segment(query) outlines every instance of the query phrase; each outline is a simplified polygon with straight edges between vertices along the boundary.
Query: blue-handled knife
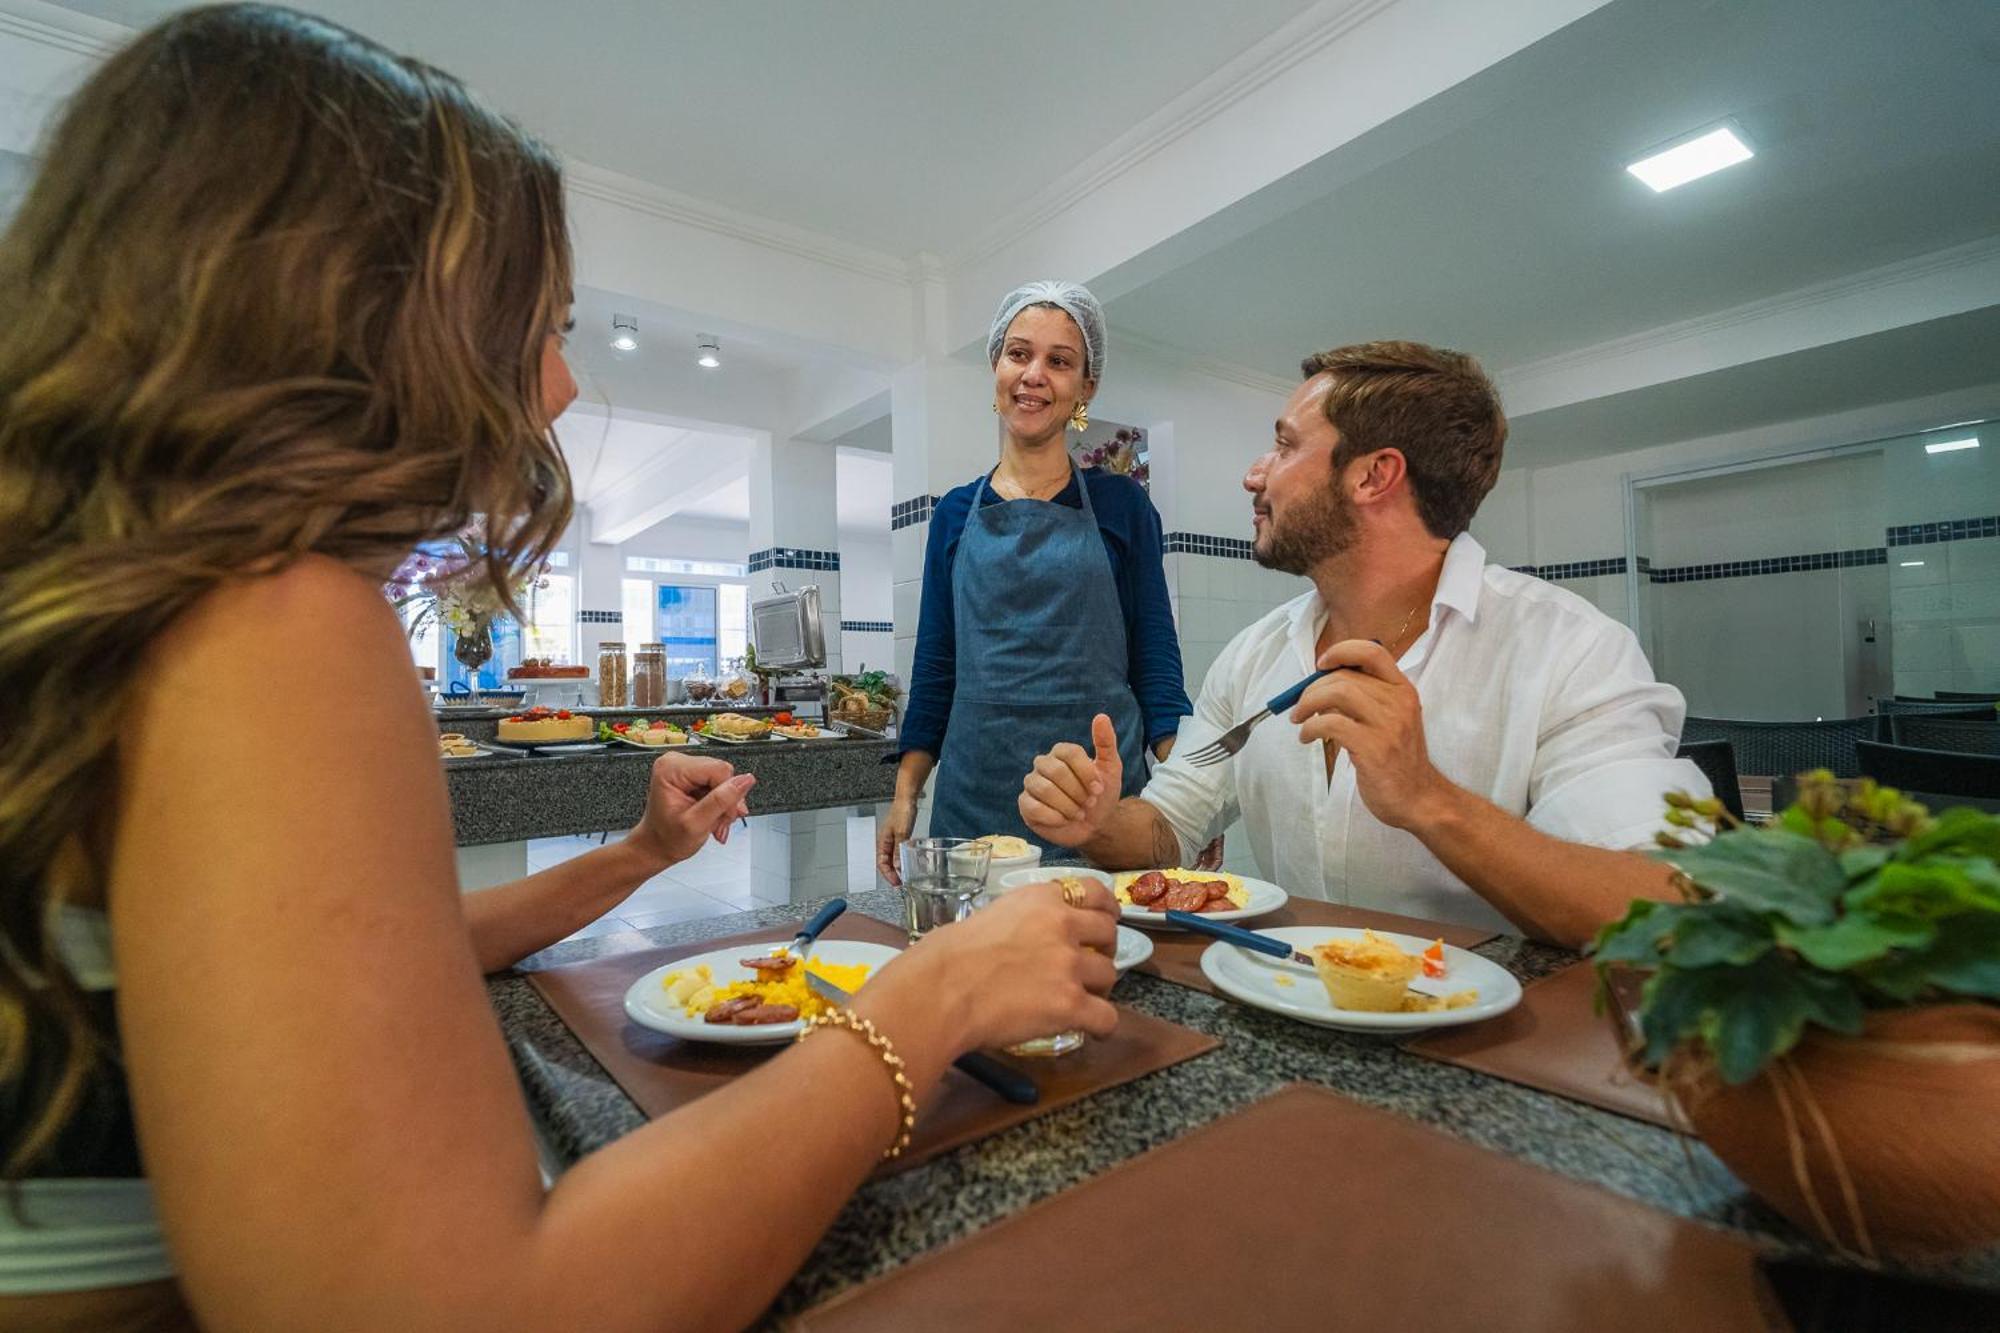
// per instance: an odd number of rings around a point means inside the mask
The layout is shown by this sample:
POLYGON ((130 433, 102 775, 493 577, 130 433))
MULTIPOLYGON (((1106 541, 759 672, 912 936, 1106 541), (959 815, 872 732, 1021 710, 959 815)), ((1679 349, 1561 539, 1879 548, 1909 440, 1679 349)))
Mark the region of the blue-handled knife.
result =
MULTIPOLYGON (((1169 923, 1312 970, 1315 966, 1311 957, 1279 939, 1227 923, 1211 920, 1195 913, 1170 910, 1164 914, 1169 923)), ((1417 994, 1436 997, 1442 992, 1412 983, 1409 988, 1417 994)))
POLYGON ((808 957, 808 952, 821 933, 846 911, 848 904, 844 898, 835 897, 822 906, 801 928, 799 932, 783 950, 773 950, 774 957, 781 952, 788 952, 803 962, 808 957))
MULTIPOLYGON (((1039 1101, 1039 1089, 1031 1079, 991 1057, 979 1052, 969 1052, 954 1061, 955 1067, 994 1091, 1007 1101, 1021 1105, 1033 1105, 1039 1101)), ((808 986, 823 999, 833 1004, 847 1006, 852 998, 851 993, 807 970, 805 977, 808 986)))

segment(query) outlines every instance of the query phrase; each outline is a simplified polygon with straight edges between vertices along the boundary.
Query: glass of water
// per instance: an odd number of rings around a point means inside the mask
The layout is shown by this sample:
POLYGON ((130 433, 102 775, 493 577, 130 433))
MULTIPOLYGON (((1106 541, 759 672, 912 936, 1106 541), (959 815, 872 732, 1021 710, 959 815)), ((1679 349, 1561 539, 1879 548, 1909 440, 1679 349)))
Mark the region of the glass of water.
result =
POLYGON ((902 885, 909 942, 913 943, 930 930, 968 917, 981 903, 990 857, 990 847, 982 841, 957 838, 912 838, 901 844, 902 885))

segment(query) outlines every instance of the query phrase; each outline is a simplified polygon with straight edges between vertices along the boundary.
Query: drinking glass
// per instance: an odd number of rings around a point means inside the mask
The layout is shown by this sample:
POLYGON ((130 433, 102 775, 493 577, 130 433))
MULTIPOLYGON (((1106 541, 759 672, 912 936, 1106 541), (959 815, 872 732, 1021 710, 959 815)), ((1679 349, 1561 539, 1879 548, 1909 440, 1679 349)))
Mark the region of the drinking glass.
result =
POLYGON ((991 852, 986 843, 963 838, 912 838, 901 845, 902 880, 908 938, 913 945, 926 932, 966 917, 979 906, 991 852))
MULTIPOLYGON (((1037 1038, 1004 1048, 1010 1054, 1029 1057, 1058 1056, 1077 1049, 1083 1044, 1085 1034, 1080 1030, 1068 1030, 1045 1037, 1037 1038)), ((989 889, 980 906, 989 904, 1011 889, 997 886, 989 889)), ((1053 868, 1046 878, 1051 881, 1060 880, 1062 871, 1053 868)))

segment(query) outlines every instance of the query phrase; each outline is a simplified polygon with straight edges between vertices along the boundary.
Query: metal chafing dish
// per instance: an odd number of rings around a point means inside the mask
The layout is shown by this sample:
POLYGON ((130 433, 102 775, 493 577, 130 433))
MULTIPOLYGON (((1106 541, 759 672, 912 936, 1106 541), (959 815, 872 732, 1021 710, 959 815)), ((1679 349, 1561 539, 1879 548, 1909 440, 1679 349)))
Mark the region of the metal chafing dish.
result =
POLYGON ((819 589, 812 584, 790 593, 779 583, 777 595, 752 601, 750 634, 759 667, 771 671, 799 671, 825 667, 826 656, 819 589))

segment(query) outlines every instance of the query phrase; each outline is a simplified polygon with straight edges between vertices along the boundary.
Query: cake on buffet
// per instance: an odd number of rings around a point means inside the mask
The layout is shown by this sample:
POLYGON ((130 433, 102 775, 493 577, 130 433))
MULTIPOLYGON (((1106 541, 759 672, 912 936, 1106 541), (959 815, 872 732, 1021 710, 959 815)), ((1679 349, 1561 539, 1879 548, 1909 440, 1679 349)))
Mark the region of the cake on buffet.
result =
POLYGON ((591 719, 568 711, 536 707, 523 713, 502 719, 497 726, 497 739, 503 742, 534 744, 592 740, 595 730, 591 719))
POLYGON ((583 665, 559 664, 545 658, 529 658, 509 670, 507 675, 511 679, 580 679, 589 677, 589 668, 583 665))

